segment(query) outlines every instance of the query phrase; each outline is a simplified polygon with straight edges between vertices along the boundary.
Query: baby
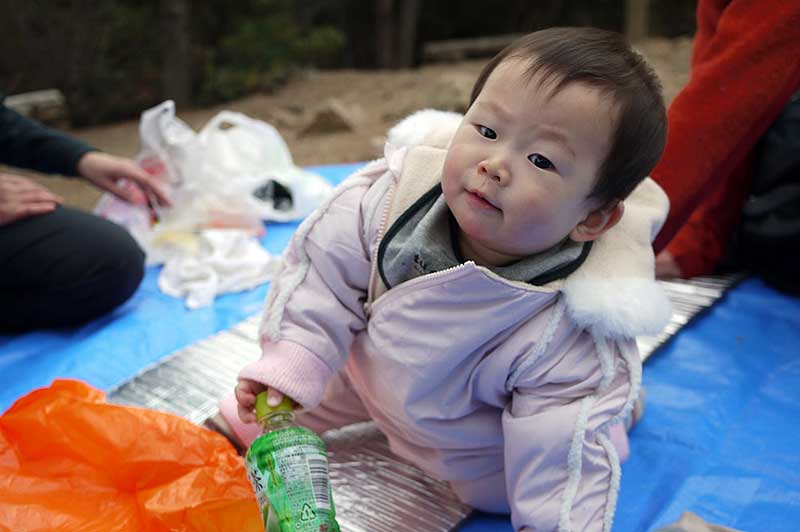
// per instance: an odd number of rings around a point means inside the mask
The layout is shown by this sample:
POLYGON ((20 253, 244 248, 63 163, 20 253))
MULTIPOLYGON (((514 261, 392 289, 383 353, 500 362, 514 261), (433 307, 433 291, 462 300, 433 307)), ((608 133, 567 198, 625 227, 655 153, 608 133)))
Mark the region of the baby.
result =
POLYGON ((465 503, 488 512, 510 512, 515 531, 611 530, 620 476, 620 451, 627 452, 623 428, 640 390, 641 365, 634 336, 658 332, 670 316, 669 302, 653 279, 652 241, 667 211, 666 195, 646 176, 658 160, 665 143, 665 109, 656 75, 617 33, 588 28, 552 28, 527 35, 500 52, 479 74, 466 116, 427 110, 414 114, 389 131, 384 158, 372 162, 342 183, 331 198, 300 226, 284 254, 283 269, 272 284, 261 330, 262 359, 242 369, 234 395, 221 402, 221 414, 239 441, 248 445, 258 433, 253 412, 255 394, 268 388, 271 403, 286 394, 303 407, 299 421, 317 431, 372 419, 387 437, 395 453, 449 484, 465 503))

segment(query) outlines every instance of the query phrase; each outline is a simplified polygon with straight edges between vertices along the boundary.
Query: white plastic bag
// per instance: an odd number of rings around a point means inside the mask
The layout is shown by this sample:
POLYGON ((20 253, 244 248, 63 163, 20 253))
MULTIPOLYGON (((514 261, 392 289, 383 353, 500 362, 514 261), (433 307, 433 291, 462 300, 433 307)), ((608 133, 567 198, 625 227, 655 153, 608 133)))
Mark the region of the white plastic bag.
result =
POLYGON ((287 146, 277 130, 271 125, 236 112, 224 111, 216 115, 201 131, 198 136, 199 144, 203 147, 206 165, 202 177, 206 185, 213 188, 214 184, 205 180, 213 180, 225 187, 232 186, 237 189, 247 191, 246 197, 249 208, 265 220, 288 221, 303 218, 320 205, 333 189, 323 177, 295 166, 287 146), (283 202, 284 208, 271 199, 275 196, 256 194, 268 187, 273 181, 278 183, 291 195, 291 204, 283 202))
MULTIPOLYGON (((168 287, 172 295, 197 293, 198 280, 185 272, 203 272, 203 296, 192 295, 192 306, 209 303, 210 292, 243 289, 242 276, 232 271, 245 266, 225 254, 207 252, 211 243, 217 249, 248 249, 242 235, 250 235, 253 245, 259 245, 255 237, 264 233, 263 220, 288 221, 304 217, 317 207, 334 188, 320 176, 295 166, 287 146, 275 128, 268 124, 239 113, 226 111, 216 114, 198 134, 176 116, 174 102, 167 101, 141 114, 140 129, 142 147, 137 163, 165 187, 173 205, 169 208, 156 208, 160 221, 153 227, 147 207, 131 205, 106 193, 95 208, 95 212, 126 226, 146 252, 148 264, 164 264, 159 285, 168 287), (170 273, 167 284, 164 272, 170 273)), ((248 272, 261 272, 249 279, 266 280, 268 256, 250 252, 251 262, 246 265, 248 272)))
POLYGON ((197 141, 197 135, 187 124, 175 116, 175 106, 173 101, 169 100, 143 112, 140 120, 139 131, 142 148, 136 159, 145 170, 176 187, 191 181, 193 176, 202 175, 203 153, 202 147, 197 141))
POLYGON ((149 171, 171 185, 179 216, 203 224, 202 217, 211 217, 204 222, 210 227, 230 227, 225 223, 215 223, 215 218, 251 216, 264 220, 285 221, 301 219, 315 209, 332 192, 332 186, 321 176, 301 169, 294 164, 286 143, 273 126, 237 112, 223 111, 214 116, 198 134, 175 115, 174 102, 167 101, 144 112, 140 124, 142 150, 137 159, 142 167, 149 171), (289 201, 275 201, 275 196, 264 192, 274 188, 274 182, 289 194, 289 201))
MULTIPOLYGON (((331 192, 333 188, 323 177, 295 166, 287 145, 273 126, 240 113, 224 111, 214 116, 200 132, 196 133, 176 115, 173 101, 167 101, 142 113, 140 128, 142 147, 136 161, 167 188, 174 207, 168 209, 158 208, 161 223, 153 230, 157 233, 191 232, 206 229, 232 228, 245 230, 257 235, 263 233, 262 220, 289 221, 303 218, 316 208, 331 192)), ((112 197, 103 197, 95 211, 128 227, 150 253, 148 235, 142 235, 146 209, 129 205, 112 197)))

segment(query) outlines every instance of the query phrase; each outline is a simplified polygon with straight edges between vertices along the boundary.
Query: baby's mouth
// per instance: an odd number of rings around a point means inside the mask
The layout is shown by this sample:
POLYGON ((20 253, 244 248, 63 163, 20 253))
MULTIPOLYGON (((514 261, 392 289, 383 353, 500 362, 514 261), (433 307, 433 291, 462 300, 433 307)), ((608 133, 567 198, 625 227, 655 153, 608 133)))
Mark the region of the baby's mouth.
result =
POLYGON ((467 190, 468 194, 471 200, 476 204, 481 207, 488 209, 492 209, 496 211, 502 211, 495 203, 495 202, 483 195, 478 191, 471 191, 467 190))

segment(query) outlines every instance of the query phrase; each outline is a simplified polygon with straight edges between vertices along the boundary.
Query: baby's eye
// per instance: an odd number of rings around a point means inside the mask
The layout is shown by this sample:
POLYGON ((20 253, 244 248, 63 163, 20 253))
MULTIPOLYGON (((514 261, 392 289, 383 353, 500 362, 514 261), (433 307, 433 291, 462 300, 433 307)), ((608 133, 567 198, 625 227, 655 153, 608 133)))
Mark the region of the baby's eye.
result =
POLYGON ((538 153, 534 153, 528 157, 533 164, 539 168, 544 169, 550 169, 555 168, 553 164, 550 160, 538 153))
POLYGON ((486 127, 487 126, 478 125, 477 128, 478 132, 483 136, 489 139, 493 140, 497 138, 497 135, 495 131, 490 128, 486 127))

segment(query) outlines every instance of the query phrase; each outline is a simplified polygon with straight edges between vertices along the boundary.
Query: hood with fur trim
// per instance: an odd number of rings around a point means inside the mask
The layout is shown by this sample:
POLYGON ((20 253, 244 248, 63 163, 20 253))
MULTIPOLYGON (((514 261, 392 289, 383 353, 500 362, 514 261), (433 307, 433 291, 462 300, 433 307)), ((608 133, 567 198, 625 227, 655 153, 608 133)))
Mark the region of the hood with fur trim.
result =
MULTIPOLYGON (((625 210, 620 222, 596 240, 589 256, 580 268, 563 280, 556 281, 546 287, 562 290, 564 294, 567 310, 576 323, 603 337, 617 338, 656 334, 662 330, 671 317, 671 304, 663 289, 654 279, 655 259, 651 243, 660 230, 669 209, 669 201, 661 188, 648 176, 624 202, 625 210)), ((394 161, 402 160, 410 149, 419 146, 446 149, 463 118, 461 114, 427 109, 414 113, 393 127, 388 133, 385 158, 391 168, 394 161)), ((434 184, 422 178, 417 187, 421 194, 434 184)), ((438 174, 434 173, 434 179, 439 179, 438 174)), ((416 175, 427 175, 421 171, 416 175)))

